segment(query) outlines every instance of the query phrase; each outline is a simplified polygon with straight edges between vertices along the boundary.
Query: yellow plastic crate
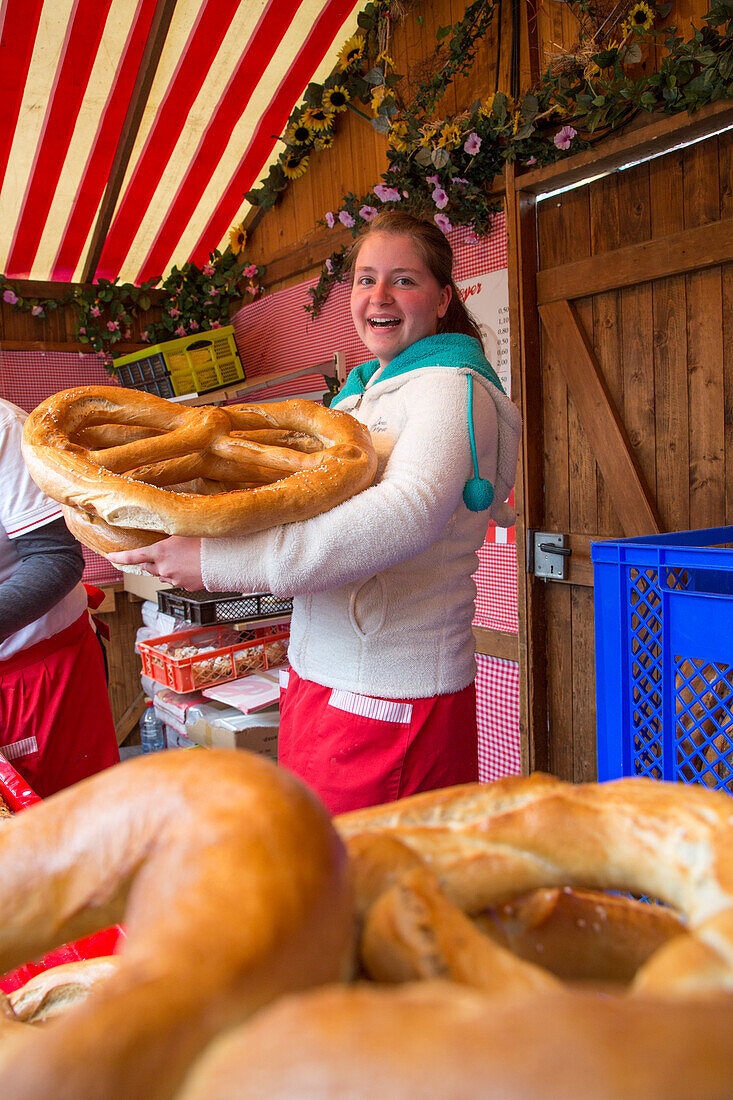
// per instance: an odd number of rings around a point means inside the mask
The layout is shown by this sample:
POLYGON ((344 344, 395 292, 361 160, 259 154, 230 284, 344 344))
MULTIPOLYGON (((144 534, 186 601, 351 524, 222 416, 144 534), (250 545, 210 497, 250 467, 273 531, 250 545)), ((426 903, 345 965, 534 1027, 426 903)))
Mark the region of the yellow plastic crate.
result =
POLYGON ((191 393, 203 393, 228 385, 245 378, 245 374, 237 349, 234 337, 234 328, 230 325, 150 346, 143 351, 119 358, 113 361, 122 382, 135 388, 149 388, 128 380, 138 362, 162 357, 168 382, 172 390, 172 395, 179 396, 191 393))

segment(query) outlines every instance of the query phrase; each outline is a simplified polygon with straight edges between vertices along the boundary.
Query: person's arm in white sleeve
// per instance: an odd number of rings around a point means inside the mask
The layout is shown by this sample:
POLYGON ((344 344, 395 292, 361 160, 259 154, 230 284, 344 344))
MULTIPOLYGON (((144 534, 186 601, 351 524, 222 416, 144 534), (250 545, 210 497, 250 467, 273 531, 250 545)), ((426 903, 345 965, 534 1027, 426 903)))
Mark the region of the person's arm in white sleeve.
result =
MULTIPOLYGON (((201 563, 205 586, 210 590, 266 590, 278 595, 299 595, 331 589, 372 574, 421 553, 434 542, 459 503, 466 480, 473 472, 468 430, 467 383, 465 375, 447 373, 439 378, 417 379, 405 386, 405 397, 410 403, 410 416, 394 448, 380 482, 333 509, 310 520, 281 526, 244 538, 202 540, 201 563)), ((480 385, 474 387, 474 423, 479 453, 489 454, 496 450, 496 415, 493 402, 480 385)))

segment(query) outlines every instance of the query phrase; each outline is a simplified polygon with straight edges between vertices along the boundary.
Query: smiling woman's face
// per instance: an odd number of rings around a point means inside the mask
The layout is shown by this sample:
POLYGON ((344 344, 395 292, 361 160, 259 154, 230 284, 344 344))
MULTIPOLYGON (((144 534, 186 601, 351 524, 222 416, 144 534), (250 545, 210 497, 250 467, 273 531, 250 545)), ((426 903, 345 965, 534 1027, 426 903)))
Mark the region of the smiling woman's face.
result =
POLYGON ((435 334, 438 320, 445 315, 452 295, 450 286, 441 287, 429 270, 411 237, 407 235, 375 232, 368 236, 361 247, 355 265, 350 304, 352 316, 357 333, 368 349, 378 360, 382 367, 415 342, 435 334))

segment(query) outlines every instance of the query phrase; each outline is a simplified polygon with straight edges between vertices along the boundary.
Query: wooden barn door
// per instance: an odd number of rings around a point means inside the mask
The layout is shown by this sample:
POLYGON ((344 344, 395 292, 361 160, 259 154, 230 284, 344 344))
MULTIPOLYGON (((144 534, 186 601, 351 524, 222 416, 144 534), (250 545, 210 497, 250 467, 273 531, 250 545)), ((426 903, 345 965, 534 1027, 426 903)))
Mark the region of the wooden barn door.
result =
POLYGON ((585 153, 572 165, 508 180, 507 201, 510 250, 514 392, 521 395, 525 423, 518 540, 527 571, 520 573, 520 673, 524 770, 544 769, 572 781, 596 779, 593 574, 590 559, 591 540, 733 524, 733 137, 730 131, 592 180, 578 188, 539 198, 536 193, 572 180, 573 171, 586 176, 641 156, 733 121, 730 109, 717 105, 705 117, 683 123, 669 118, 640 134, 617 139, 604 158, 585 153), (569 556, 565 580, 539 580, 531 571, 536 531, 543 546, 549 536, 563 536, 569 556))

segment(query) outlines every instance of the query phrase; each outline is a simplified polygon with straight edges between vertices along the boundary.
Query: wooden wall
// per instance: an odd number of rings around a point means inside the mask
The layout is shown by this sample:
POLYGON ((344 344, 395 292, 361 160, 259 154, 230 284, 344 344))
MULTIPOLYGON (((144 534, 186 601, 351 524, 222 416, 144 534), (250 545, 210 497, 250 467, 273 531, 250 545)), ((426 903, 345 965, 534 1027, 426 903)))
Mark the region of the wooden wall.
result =
MULTIPOLYGON (((537 203, 538 308, 543 321, 540 356, 543 512, 527 518, 527 526, 568 535, 575 552, 588 553, 591 539, 720 526, 733 522, 733 355, 733 263, 724 261, 733 256, 733 138, 729 132, 537 203), (620 444, 614 433, 614 416, 629 459, 627 480, 610 476, 620 444), (576 354, 572 343, 582 330, 588 347, 576 354), (587 400, 599 380, 597 407, 587 400)), ((567 583, 543 583, 544 651, 549 739, 542 767, 575 781, 595 778, 595 682, 592 572, 578 568, 567 583)))

